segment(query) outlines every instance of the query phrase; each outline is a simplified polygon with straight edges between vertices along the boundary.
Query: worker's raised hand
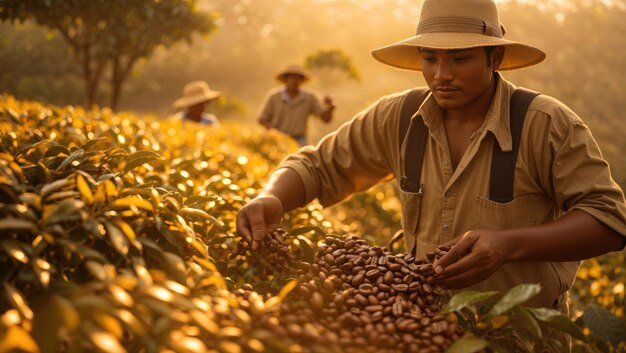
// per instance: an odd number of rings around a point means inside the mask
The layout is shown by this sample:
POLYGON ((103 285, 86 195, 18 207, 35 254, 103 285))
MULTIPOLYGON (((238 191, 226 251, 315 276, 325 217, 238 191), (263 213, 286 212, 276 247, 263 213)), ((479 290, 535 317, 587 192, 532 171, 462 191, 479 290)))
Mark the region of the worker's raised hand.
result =
POLYGON ((323 100, 323 101, 327 108, 332 109, 334 109, 335 108, 334 101, 331 96, 325 96, 323 100))
POLYGON ((273 196, 269 195, 255 198, 240 209, 236 216, 236 227, 239 234, 251 245, 252 249, 256 249, 260 246, 260 241, 264 238, 266 234, 272 232, 277 229, 281 221, 283 213, 283 207, 281 201, 273 196))
POLYGON ((497 231, 491 230, 473 230, 465 233, 454 241, 450 250, 443 256, 434 262, 433 265, 437 278, 438 283, 447 289, 459 289, 467 287, 477 283, 487 278, 491 275, 503 264, 507 261, 507 256, 509 252, 507 248, 507 238, 497 231))

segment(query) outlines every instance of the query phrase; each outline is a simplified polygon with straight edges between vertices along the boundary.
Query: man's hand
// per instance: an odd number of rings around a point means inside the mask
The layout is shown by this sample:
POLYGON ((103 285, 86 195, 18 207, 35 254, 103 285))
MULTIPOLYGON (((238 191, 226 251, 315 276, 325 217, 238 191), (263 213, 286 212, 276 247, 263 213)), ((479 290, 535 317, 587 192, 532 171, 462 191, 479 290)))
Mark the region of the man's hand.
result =
POLYGON ((437 277, 437 282, 445 288, 450 289, 459 289, 467 287, 477 283, 485 279, 494 273, 500 266, 508 261, 508 257, 509 251, 507 247, 507 238, 497 231, 491 230, 473 230, 467 232, 454 241, 450 251, 442 257, 434 262, 433 266, 437 277))
POLYGON ((274 127, 271 124, 269 119, 259 119, 258 121, 260 125, 264 126, 267 129, 271 129, 274 127))
POLYGON ((334 101, 333 101, 332 97, 328 96, 325 96, 323 100, 324 103, 327 109, 331 110, 335 109, 334 101))
POLYGON ((259 247, 260 241, 264 238, 266 234, 272 232, 277 229, 281 221, 283 213, 283 206, 280 200, 276 196, 266 195, 254 199, 242 207, 238 212, 236 216, 236 227, 238 232, 251 246, 255 250, 259 247))

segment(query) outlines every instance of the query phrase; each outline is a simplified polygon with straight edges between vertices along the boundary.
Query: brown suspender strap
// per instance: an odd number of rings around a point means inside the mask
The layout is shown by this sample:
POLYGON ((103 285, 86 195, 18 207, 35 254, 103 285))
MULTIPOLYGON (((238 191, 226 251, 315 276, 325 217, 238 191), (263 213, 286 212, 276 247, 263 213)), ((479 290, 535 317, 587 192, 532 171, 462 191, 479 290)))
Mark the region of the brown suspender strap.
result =
MULTIPOLYGON (((502 152, 499 145, 495 140, 492 155, 492 161, 490 175, 490 199, 500 203, 504 203, 512 201, 515 165, 520 143, 522 130, 526 114, 529 106, 532 101, 539 93, 523 88, 519 88, 514 91, 510 101, 510 126, 512 137, 512 152, 502 152)), ((405 174, 401 180, 401 187, 405 192, 422 193, 422 185, 420 181, 423 157, 428 136, 428 131, 421 117, 412 119, 421 104, 429 92, 416 89, 408 94, 402 106, 399 133, 399 148, 401 148, 404 138, 408 138, 404 164, 405 174)), ((393 244, 402 238, 403 232, 399 231, 393 237, 389 247, 393 250, 393 244)), ((410 253, 416 253, 414 248, 410 253)))
POLYGON ((424 152, 428 135, 428 131, 421 117, 413 118, 419 107, 430 91, 423 89, 413 89, 406 97, 403 103, 400 120, 399 139, 400 148, 406 136, 407 142, 405 160, 405 174, 401 180, 401 189, 407 192, 417 193, 421 191, 420 177, 424 152), (406 135, 408 129, 408 137, 406 135))
POLYGON ((512 138, 512 151, 508 152, 503 152, 500 147, 499 143, 494 139, 490 176, 490 200, 500 203, 507 203, 513 200, 513 187, 514 181, 516 160, 520 144, 522 130, 528 108, 532 101, 539 93, 523 88, 518 88, 513 93, 510 100, 510 126, 512 138))

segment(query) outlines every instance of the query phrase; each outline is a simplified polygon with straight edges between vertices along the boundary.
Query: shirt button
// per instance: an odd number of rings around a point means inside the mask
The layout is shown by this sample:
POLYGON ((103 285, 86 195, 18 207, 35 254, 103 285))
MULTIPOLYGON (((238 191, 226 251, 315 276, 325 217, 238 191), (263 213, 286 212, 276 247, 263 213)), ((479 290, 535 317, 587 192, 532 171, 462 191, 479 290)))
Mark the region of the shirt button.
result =
POLYGON ((448 161, 446 160, 444 160, 443 164, 447 166, 448 165, 448 161))
POLYGON ((452 193, 450 191, 446 191, 444 195, 447 199, 448 198, 451 197, 452 193))
POLYGON ((442 227, 443 230, 446 231, 450 228, 449 227, 448 224, 443 224, 442 227))

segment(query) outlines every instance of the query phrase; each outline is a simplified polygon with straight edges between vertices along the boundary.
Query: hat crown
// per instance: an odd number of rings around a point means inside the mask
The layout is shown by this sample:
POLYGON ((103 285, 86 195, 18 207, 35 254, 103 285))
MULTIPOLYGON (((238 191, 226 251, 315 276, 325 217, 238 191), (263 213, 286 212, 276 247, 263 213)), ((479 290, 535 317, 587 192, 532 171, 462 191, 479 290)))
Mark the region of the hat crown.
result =
POLYGON ((460 18, 466 18, 479 20, 499 27, 500 23, 499 16, 495 2, 492 0, 425 0, 422 7, 419 23, 437 18, 455 17, 460 18))
POLYGON ((203 94, 210 92, 211 90, 208 84, 204 81, 193 81, 186 84, 183 89, 183 95, 186 96, 192 96, 196 95, 203 94))

